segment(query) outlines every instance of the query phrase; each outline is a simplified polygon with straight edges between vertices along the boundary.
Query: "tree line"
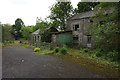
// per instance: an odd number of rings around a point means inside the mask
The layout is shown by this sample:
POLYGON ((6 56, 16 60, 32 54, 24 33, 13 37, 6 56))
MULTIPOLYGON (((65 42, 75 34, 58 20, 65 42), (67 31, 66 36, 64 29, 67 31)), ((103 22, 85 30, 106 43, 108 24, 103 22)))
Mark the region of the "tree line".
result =
POLYGON ((120 17, 118 13, 119 13, 119 3, 117 2, 84 2, 80 2, 77 4, 77 8, 73 9, 71 2, 58 2, 54 4, 53 4, 50 9, 51 13, 50 14, 47 18, 51 19, 49 23, 46 19, 44 20, 40 19, 42 18, 37 17, 36 25, 29 26, 25 26, 23 21, 21 20, 23 19, 18 18, 15 20, 15 24, 13 25, 5 24, 3 27, 3 39, 11 34, 15 36, 15 39, 25 38, 27 41, 29 38, 30 34, 38 29, 39 29, 42 31, 38 33, 43 36, 47 34, 42 35, 43 31, 50 26, 57 28, 58 28, 63 31, 66 29, 66 24, 68 19, 72 16, 79 13, 93 10, 95 14, 93 17, 90 18, 94 19, 94 22, 88 26, 89 33, 94 39, 94 43, 96 47, 101 48, 103 49, 101 50, 118 50, 118 45, 120 41, 120 39, 118 38, 120 35, 120 30, 118 26, 119 22, 117 21, 120 21, 119 18, 120 17), (114 8, 114 12, 113 12, 109 14, 102 14, 109 9, 111 8, 114 8))

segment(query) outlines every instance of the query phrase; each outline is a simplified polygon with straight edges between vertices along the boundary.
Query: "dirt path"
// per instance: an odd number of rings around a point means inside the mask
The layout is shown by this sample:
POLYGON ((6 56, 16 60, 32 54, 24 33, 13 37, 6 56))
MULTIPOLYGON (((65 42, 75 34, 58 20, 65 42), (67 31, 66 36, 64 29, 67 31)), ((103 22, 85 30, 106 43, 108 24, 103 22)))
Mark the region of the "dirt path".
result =
POLYGON ((38 55, 34 53, 32 49, 21 47, 23 46, 18 45, 15 45, 11 46, 3 47, 3 53, 2 57, 3 61, 3 68, 2 77, 5 78, 102 78, 106 77, 102 75, 85 67, 81 66, 77 64, 75 64, 71 62, 66 61, 59 58, 48 55, 38 55))

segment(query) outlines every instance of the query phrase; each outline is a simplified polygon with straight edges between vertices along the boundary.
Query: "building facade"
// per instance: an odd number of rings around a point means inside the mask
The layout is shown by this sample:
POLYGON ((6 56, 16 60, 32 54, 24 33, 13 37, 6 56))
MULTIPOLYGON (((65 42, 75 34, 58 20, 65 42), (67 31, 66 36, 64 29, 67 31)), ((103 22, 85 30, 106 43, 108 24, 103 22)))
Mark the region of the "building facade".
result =
POLYGON ((39 34, 39 29, 37 30, 36 31, 32 33, 30 39, 31 37, 30 41, 31 39, 32 43, 37 43, 41 42, 41 36, 39 34))
POLYGON ((75 15, 68 19, 67 24, 66 30, 68 31, 71 30, 72 32, 72 37, 73 43, 79 44, 81 47, 92 47, 92 39, 91 35, 88 34, 87 26, 90 25, 88 24, 93 22, 94 21, 89 18, 93 16, 93 11, 88 11, 90 12, 85 12, 75 15))

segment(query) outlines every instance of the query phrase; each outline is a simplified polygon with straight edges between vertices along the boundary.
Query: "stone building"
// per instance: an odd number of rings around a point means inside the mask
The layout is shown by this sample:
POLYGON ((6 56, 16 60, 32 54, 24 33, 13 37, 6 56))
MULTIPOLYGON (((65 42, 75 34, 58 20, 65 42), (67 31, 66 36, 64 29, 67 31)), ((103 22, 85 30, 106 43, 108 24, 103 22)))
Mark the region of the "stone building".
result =
POLYGON ((37 30, 31 34, 31 38, 30 36, 32 42, 35 43, 39 43, 41 40, 41 36, 39 34, 39 29, 37 30))
POLYGON ((92 47, 92 39, 90 34, 89 36, 87 29, 86 29, 90 22, 91 23, 94 21, 89 18, 92 16, 93 16, 93 11, 88 11, 90 12, 85 12, 78 14, 75 15, 71 17, 67 20, 67 24, 66 29, 64 32, 61 32, 53 33, 52 38, 53 36, 52 41, 57 44, 60 43, 60 44, 63 43, 69 43, 67 42, 77 44, 81 47, 92 47), (70 39, 65 39, 68 38, 70 39))
POLYGON ((30 42, 34 43, 38 43, 43 42, 50 43, 51 41, 52 36, 51 33, 54 32, 58 32, 58 30, 54 27, 49 27, 47 28, 43 31, 41 30, 42 33, 45 34, 47 33, 47 34, 46 36, 40 36, 39 33, 40 29, 37 30, 31 34, 30 38, 30 42), (50 33, 48 34, 47 32, 48 32, 50 33))
POLYGON ((84 12, 77 14, 73 16, 67 20, 67 25, 66 30, 68 31, 72 30, 72 35, 73 43, 79 44, 81 47, 92 47, 92 40, 91 35, 88 34, 87 27, 89 24, 90 23, 92 23, 94 21, 89 18, 93 16, 93 11, 88 11, 90 12, 84 12))

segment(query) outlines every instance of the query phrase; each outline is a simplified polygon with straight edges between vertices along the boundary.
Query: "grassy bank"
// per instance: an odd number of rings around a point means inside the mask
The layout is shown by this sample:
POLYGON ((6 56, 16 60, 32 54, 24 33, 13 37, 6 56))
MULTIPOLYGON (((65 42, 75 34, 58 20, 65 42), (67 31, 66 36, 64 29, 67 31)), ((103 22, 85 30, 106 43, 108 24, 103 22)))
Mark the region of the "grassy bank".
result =
POLYGON ((4 46, 2 47, 6 46, 13 45, 17 42, 15 41, 5 41, 2 43, 0 43, 0 46, 4 46))
POLYGON ((81 55, 80 50, 76 49, 68 49, 68 54, 66 55, 54 55, 56 56, 66 60, 68 60, 76 64, 79 64, 83 66, 88 67, 94 70, 102 73, 110 77, 120 77, 119 67, 117 66, 120 65, 116 62, 113 62, 106 60, 102 58, 99 58, 92 54, 86 53, 82 54, 81 55))

